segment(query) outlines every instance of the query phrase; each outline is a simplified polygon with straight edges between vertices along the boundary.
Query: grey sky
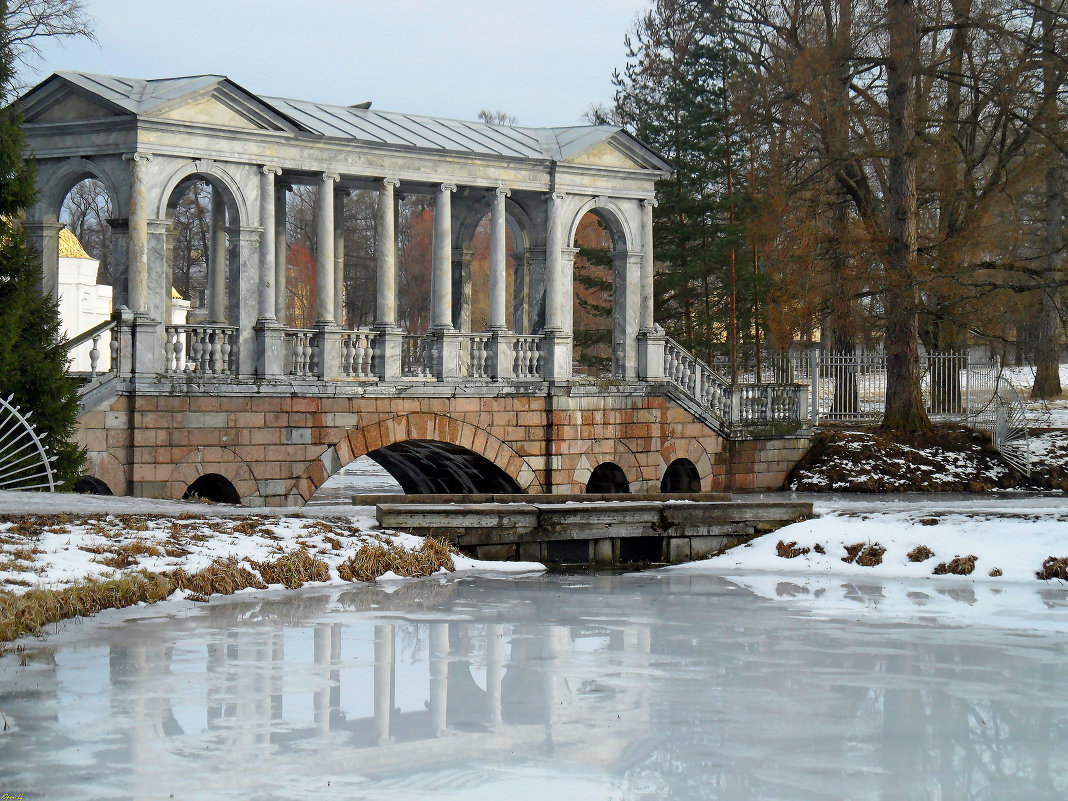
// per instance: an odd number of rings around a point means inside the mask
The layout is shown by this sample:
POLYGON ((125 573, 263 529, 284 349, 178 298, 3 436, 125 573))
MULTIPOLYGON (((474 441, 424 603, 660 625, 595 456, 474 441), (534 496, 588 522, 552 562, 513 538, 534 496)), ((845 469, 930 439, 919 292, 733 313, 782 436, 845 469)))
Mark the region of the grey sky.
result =
POLYGON ((645 0, 247 0, 88 0, 89 12, 96 18, 99 46, 80 41, 48 46, 33 82, 58 69, 71 69, 145 78, 207 73, 223 73, 254 93, 345 104, 371 100, 380 109, 470 119, 482 108, 507 111, 529 126, 578 124, 589 103, 612 100, 611 72, 625 63, 623 38, 645 0))

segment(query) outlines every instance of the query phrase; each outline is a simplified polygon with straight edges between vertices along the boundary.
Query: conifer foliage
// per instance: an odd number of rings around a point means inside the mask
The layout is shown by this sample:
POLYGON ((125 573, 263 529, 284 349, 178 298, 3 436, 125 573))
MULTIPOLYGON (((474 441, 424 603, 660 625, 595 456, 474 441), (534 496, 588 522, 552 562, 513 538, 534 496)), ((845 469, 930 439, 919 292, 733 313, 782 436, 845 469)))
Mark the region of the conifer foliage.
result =
POLYGON ((77 477, 85 454, 72 440, 77 424, 78 407, 77 384, 67 373, 67 349, 62 336, 57 302, 41 292, 41 260, 18 221, 21 213, 35 201, 35 171, 33 163, 24 157, 23 138, 17 111, 13 109, 15 77, 14 60, 8 28, 2 23, 8 18, 8 0, 0 0, 0 397, 14 396, 13 402, 32 413, 31 421, 38 431, 45 434, 44 445, 55 458, 53 466, 62 485, 69 488, 77 477))

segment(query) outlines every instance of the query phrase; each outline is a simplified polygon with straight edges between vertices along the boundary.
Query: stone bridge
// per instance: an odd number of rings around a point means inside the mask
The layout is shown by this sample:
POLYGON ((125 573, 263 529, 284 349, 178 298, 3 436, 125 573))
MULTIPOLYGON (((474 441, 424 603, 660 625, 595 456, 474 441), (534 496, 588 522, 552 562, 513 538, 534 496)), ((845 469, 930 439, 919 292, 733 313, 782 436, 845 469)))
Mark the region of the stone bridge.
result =
POLYGON ((653 184, 671 172, 663 158, 618 127, 529 128, 472 123, 253 95, 223 76, 146 80, 57 72, 20 100, 28 146, 37 159, 40 199, 24 223, 42 251, 46 289, 58 287, 59 208, 75 183, 93 177, 109 195, 114 316, 74 341, 93 341, 92 372, 86 377, 80 435, 92 474, 117 493, 172 498, 192 493, 254 505, 300 505, 348 461, 366 454, 388 469, 408 492, 622 492, 776 488, 808 445, 805 387, 792 384, 732 384, 672 341, 654 321, 653 184), (591 380, 573 370, 576 230, 591 213, 612 239, 612 374, 591 380), (196 181, 210 184, 212 225, 205 310, 200 321, 173 322, 171 281, 174 217, 180 196, 196 181), (434 211, 431 281, 426 330, 405 332, 398 317, 397 213, 401 195, 428 197, 434 211), (309 327, 287 325, 287 196, 297 184, 316 187, 315 323, 309 327), (375 315, 373 325, 353 326, 345 314, 345 196, 357 191, 375 193, 375 315), (489 227, 489 285, 474 286, 471 269, 475 231, 486 219, 489 227), (472 297, 487 294, 488 326, 472 332, 472 297))

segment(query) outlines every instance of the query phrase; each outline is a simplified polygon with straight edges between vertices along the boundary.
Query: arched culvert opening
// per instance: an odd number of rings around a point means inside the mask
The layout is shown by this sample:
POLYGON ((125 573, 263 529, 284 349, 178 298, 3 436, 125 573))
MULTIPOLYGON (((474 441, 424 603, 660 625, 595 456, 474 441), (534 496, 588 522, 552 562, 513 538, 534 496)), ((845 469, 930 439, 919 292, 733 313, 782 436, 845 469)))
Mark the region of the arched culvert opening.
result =
POLYGON ((629 483, 623 470, 616 463, 607 462, 599 465, 594 469, 584 491, 588 494, 613 494, 630 493, 629 483))
POLYGON ((102 480, 94 476, 86 475, 78 478, 75 482, 73 489, 75 493, 111 496, 113 493, 109 486, 102 480))
POLYGON ((200 477, 190 485, 183 496, 183 500, 204 500, 219 503, 240 504, 241 498, 235 487, 228 479, 221 475, 213 473, 209 473, 200 477))
POLYGON ((443 442, 426 440, 406 440, 369 452, 368 456, 387 470, 400 484, 406 494, 513 494, 523 492, 513 479, 497 466, 484 457, 467 449, 443 442))
POLYGON ((700 491, 700 477, 696 467, 691 460, 684 458, 675 459, 667 468, 661 483, 661 493, 688 493, 700 491))
POLYGON ((355 459, 320 485, 312 497, 308 500, 308 504, 327 504, 348 503, 354 495, 377 495, 402 494, 404 490, 399 483, 386 469, 365 454, 355 459))

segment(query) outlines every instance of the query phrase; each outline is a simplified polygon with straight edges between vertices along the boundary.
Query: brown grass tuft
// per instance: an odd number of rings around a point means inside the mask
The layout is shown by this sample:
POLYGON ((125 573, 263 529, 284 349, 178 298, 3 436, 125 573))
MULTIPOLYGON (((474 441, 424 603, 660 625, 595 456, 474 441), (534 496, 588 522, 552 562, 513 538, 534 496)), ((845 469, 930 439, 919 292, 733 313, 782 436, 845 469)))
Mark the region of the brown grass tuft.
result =
POLYGON ((328 581, 330 576, 328 566, 324 561, 317 559, 305 550, 296 550, 279 557, 275 562, 249 562, 267 584, 282 584, 288 589, 297 589, 309 581, 328 581))
POLYGON ((990 570, 988 575, 991 577, 1000 577, 1004 574, 1001 569, 997 567, 995 567, 990 570))
POLYGON ((240 565, 237 558, 217 558, 207 567, 190 575, 181 567, 163 574, 174 582, 176 588, 186 590, 199 595, 206 596, 216 593, 228 595, 246 588, 266 589, 266 585, 250 570, 240 565))
POLYGON ((886 551, 885 547, 878 543, 869 545, 856 557, 855 562, 858 566, 873 567, 882 563, 882 558, 886 551))
POLYGON ((786 543, 781 540, 776 545, 777 556, 787 559, 792 559, 810 553, 809 547, 798 548, 796 540, 786 543))
POLYGON ((1036 573, 1037 578, 1044 580, 1058 579, 1068 581, 1068 557, 1056 557, 1050 556, 1043 562, 1042 569, 1036 573))
POLYGON ((856 543, 845 547, 847 556, 842 557, 842 561, 848 563, 853 563, 864 549, 866 545, 863 543, 856 543))
POLYGON ((819 554, 823 555, 827 554, 825 548, 821 544, 817 543, 813 547, 813 551, 819 554))
POLYGON ((933 570, 933 575, 943 575, 947 574, 962 575, 969 575, 974 571, 976 561, 978 557, 974 555, 970 555, 965 557, 955 557, 947 563, 939 563, 933 570))
POLYGON ((935 555, 931 549, 925 545, 921 544, 908 552, 907 557, 910 562, 916 563, 925 561, 931 558, 935 555))
POLYGON ((389 544, 366 545, 339 566, 338 571, 342 580, 370 582, 389 571, 404 577, 418 577, 429 576, 443 568, 451 572, 456 569, 452 558, 455 552, 448 543, 428 536, 417 550, 411 551, 389 544))

